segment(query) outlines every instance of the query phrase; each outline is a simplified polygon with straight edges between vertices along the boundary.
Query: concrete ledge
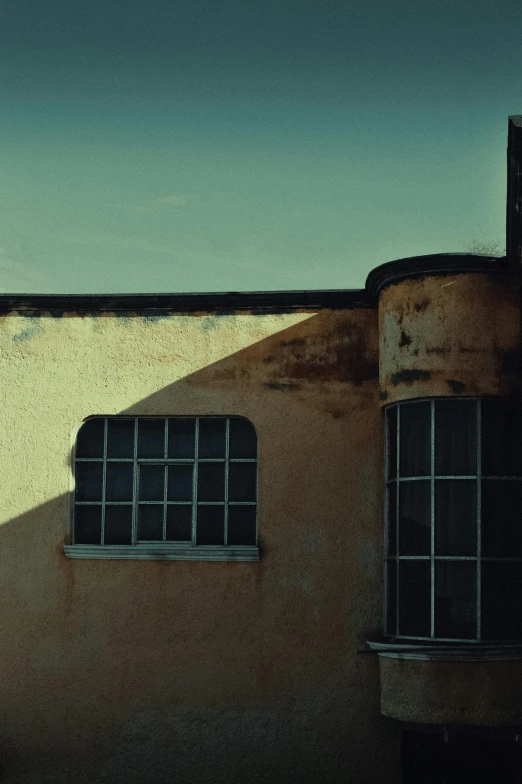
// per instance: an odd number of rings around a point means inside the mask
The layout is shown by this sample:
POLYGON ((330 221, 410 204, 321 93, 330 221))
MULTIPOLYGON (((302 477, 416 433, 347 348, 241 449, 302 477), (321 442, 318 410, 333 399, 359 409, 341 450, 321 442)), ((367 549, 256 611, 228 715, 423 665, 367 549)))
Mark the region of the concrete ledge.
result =
POLYGON ((522 723, 522 660, 514 658, 508 659, 458 659, 449 657, 445 659, 392 657, 380 654, 381 710, 383 715, 405 722, 427 724, 484 726, 515 725, 522 723))
POLYGON ((69 558, 87 559, 154 560, 187 560, 210 561, 259 561, 259 548, 255 546, 182 545, 175 543, 158 543, 158 545, 91 545, 77 544, 64 546, 64 553, 69 558))

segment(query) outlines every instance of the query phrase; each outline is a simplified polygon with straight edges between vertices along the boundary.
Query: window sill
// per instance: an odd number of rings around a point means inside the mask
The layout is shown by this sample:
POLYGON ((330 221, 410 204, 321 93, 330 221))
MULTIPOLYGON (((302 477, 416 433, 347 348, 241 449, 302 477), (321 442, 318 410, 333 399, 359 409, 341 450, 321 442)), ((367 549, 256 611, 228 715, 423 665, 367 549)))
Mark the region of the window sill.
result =
POLYGON ((141 545, 88 545, 84 544, 64 545, 64 553, 68 558, 91 559, 148 560, 186 560, 209 561, 259 561, 259 548, 255 546, 182 545, 174 543, 165 544, 161 543, 156 546, 151 544, 141 545))

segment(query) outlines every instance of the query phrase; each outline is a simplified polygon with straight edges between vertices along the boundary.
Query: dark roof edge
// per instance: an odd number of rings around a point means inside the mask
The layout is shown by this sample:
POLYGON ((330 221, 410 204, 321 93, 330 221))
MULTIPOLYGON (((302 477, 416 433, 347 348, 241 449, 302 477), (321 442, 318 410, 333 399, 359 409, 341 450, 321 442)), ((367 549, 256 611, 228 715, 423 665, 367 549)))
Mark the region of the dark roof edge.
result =
POLYGON ((442 253, 404 258, 385 263, 372 270, 367 277, 365 289, 369 296, 378 297, 381 291, 387 286, 398 283, 403 280, 434 275, 452 275, 460 273, 481 272, 485 273, 516 275, 518 271, 503 257, 494 257, 465 253, 442 253))
POLYGON ((15 312, 25 312, 34 315, 44 314, 61 315, 68 312, 90 314, 112 312, 125 314, 140 313, 159 315, 174 312, 212 312, 223 314, 245 311, 256 313, 277 313, 301 310, 376 308, 379 295, 383 288, 406 279, 422 277, 429 275, 449 275, 468 272, 480 272, 510 274, 516 275, 518 271, 504 258, 492 257, 462 253, 444 253, 398 259, 378 266, 368 274, 365 289, 301 290, 292 291, 163 293, 124 294, 0 294, 0 314, 15 312))
POLYGON ((76 312, 88 314, 103 312, 131 313, 142 312, 157 314, 172 312, 203 312, 208 311, 226 314, 238 311, 245 311, 263 313, 292 311, 302 309, 323 309, 372 308, 376 306, 376 300, 364 290, 338 290, 276 291, 256 292, 179 293, 175 294, 104 294, 98 295, 0 294, 0 313, 4 314, 15 311, 31 311, 33 315, 40 313, 55 313, 76 312))

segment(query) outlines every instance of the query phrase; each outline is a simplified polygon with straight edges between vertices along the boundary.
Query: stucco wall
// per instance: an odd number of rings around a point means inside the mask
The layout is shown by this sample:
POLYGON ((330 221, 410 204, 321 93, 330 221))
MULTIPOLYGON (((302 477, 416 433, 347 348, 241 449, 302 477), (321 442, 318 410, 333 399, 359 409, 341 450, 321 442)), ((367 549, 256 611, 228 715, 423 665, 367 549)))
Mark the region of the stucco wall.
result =
POLYGON ((379 312, 381 401, 385 404, 423 396, 478 396, 497 395, 510 396, 520 392, 520 291, 516 277, 508 274, 476 273, 457 273, 404 280, 383 290, 380 297, 379 312))
POLYGON ((0 345, 2 457, 0 551, 0 769, 8 782, 275 782, 392 782, 398 779, 398 745, 393 724, 379 715, 378 665, 374 657, 358 655, 366 637, 378 631, 381 622, 382 440, 377 378, 377 313, 369 309, 260 315, 178 315, 157 319, 107 314, 99 317, 10 315, 0 320, 0 345), (71 452, 77 430, 86 415, 115 414, 234 414, 249 417, 259 433, 259 534, 262 557, 258 563, 230 563, 69 560, 62 552, 70 537, 72 473, 71 452))

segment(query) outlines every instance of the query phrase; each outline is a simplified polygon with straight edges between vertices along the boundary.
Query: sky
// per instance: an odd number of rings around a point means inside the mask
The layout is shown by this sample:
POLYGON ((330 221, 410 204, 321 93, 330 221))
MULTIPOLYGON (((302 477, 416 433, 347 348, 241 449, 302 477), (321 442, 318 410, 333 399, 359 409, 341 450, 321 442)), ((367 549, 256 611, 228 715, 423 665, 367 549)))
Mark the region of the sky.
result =
POLYGON ((369 270, 382 263, 411 255, 466 251, 482 242, 504 248, 507 115, 522 113, 522 2, 513 0, 146 0, 0 0, 0 293, 115 293, 362 288, 369 270))

